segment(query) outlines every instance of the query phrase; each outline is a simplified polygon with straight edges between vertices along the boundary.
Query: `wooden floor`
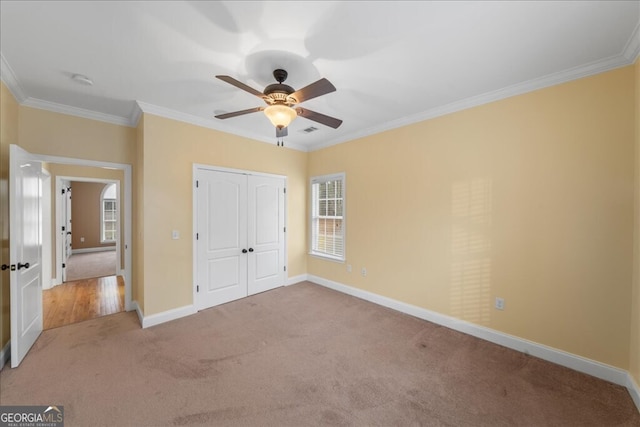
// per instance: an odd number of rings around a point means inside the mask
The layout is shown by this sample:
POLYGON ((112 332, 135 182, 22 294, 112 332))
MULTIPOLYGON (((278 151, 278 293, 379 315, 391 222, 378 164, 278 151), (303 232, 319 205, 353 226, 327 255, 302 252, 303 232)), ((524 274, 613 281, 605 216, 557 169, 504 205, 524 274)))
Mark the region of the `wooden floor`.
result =
POLYGON ((113 314, 124 311, 124 281, 122 276, 110 276, 81 280, 60 285, 43 292, 43 326, 45 330, 102 316, 113 314))

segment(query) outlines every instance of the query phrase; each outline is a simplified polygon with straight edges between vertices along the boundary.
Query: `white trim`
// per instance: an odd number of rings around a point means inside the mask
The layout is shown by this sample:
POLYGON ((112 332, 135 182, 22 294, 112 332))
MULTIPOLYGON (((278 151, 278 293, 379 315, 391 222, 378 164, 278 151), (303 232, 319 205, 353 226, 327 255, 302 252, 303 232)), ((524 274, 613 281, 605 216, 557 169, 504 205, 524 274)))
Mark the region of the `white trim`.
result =
POLYGON ((307 274, 304 274, 300 275, 288 278, 285 282, 285 286, 288 286, 303 282, 308 280, 308 276, 307 274))
POLYGON ((627 373, 627 381, 625 385, 631 397, 640 412, 640 388, 630 373, 627 373))
POLYGON ((52 184, 51 175, 44 167, 42 170, 42 207, 41 211, 42 241, 42 289, 45 290, 52 288, 52 254, 53 242, 52 235, 55 227, 51 208, 52 204, 52 184))
POLYGON ((197 169, 203 169, 205 170, 239 174, 246 175, 259 176, 275 178, 280 179, 287 179, 287 175, 282 175, 269 173, 250 170, 231 168, 212 165, 208 165, 195 163, 193 165, 193 185, 195 190, 196 173, 197 169))
POLYGON ((105 247, 85 248, 76 249, 72 249, 72 254, 85 253, 97 252, 116 251, 116 245, 114 244, 115 245, 105 247))
POLYGON ((640 20, 635 29, 625 47, 623 51, 623 57, 632 63, 636 61, 640 55, 640 20))
POLYGON ((347 196, 346 171, 336 173, 314 176, 309 179, 309 187, 306 188, 309 193, 309 215, 307 218, 309 226, 308 235, 309 242, 308 255, 331 261, 342 263, 346 263, 346 250, 347 246, 346 237, 346 229, 347 221, 346 217, 347 207, 347 196), (314 251, 313 244, 313 234, 314 198, 313 185, 318 184, 325 183, 329 181, 334 181, 339 179, 342 183, 342 200, 343 204, 342 225, 342 256, 337 256, 326 253, 314 251))
MULTIPOLYGON (((124 251, 124 272, 123 276, 125 279, 125 311, 132 311, 132 282, 131 278, 132 270, 132 214, 132 166, 128 164, 115 163, 73 158, 45 155, 32 154, 38 160, 44 162, 75 165, 80 166, 89 166, 123 170, 124 176, 124 194, 121 193, 121 189, 118 190, 119 200, 124 200, 125 212, 124 229, 124 245, 120 245, 124 251)), ((80 178, 79 180, 92 182, 93 178, 80 178)), ((119 254, 117 262, 120 267, 122 255, 119 254)), ((111 180, 98 179, 94 180, 98 182, 107 182, 111 180)), ((56 282, 61 282, 61 275, 56 278, 56 282)))
POLYGON ((635 50, 637 57, 640 46, 635 46, 640 43, 634 39, 640 37, 637 30, 626 48, 624 54, 596 61, 591 63, 520 83, 504 88, 456 101, 419 113, 381 124, 365 129, 347 134, 341 137, 310 146, 307 151, 316 151, 331 146, 387 131, 475 107, 519 95, 605 72, 618 68, 633 64, 635 58, 626 59, 626 55, 632 56, 635 50))
POLYGON ((144 315, 137 301, 132 301, 131 306, 131 310, 129 310, 127 311, 135 310, 139 320, 139 322, 141 326, 142 327, 144 319, 144 315))
POLYGON ((404 313, 505 347, 528 354, 553 363, 623 386, 627 387, 629 374, 625 370, 527 340, 429 310, 356 288, 316 276, 310 274, 308 280, 331 289, 369 301, 404 313))
POLYGON ((143 112, 140 106, 138 101, 137 100, 134 104, 134 105, 130 114, 129 120, 131 128, 132 127, 137 127, 139 123, 139 121, 142 116, 143 112))
POLYGON ((12 69, 9 65, 4 56, 0 52, 0 80, 5 83, 5 84, 16 100, 20 105, 27 98, 12 69))
POLYGON ((9 361, 11 353, 11 340, 9 340, 6 344, 2 350, 0 350, 0 370, 3 370, 2 369, 5 365, 9 361))
POLYGON ((122 117, 80 108, 29 97, 20 103, 23 106, 69 115, 99 121, 121 126, 132 127, 129 118, 122 117))
POLYGON ((138 316, 141 317, 142 329, 146 328, 164 323, 184 317, 195 314, 197 313, 197 311, 194 304, 177 308, 169 310, 159 313, 147 316, 144 316, 136 305, 138 313, 138 316))

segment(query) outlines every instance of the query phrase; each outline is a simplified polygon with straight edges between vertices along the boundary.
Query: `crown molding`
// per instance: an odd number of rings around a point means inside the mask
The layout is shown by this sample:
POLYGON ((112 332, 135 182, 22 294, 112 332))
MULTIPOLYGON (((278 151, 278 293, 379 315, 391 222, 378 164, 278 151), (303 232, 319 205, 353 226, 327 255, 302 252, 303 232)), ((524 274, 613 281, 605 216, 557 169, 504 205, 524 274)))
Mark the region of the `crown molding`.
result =
POLYGON ((129 119, 123 117, 102 113, 80 108, 33 98, 29 97, 20 104, 25 106, 57 113, 75 116, 83 118, 95 120, 117 125, 132 127, 129 119))
POLYGON ((129 121, 130 121, 132 127, 137 127, 139 123, 140 118, 142 117, 143 111, 140 106, 140 105, 139 101, 135 101, 133 106, 129 121))
MULTIPOLYGON (((626 52, 640 49, 640 40, 639 44, 634 47, 634 43, 628 43, 624 54, 598 61, 582 66, 569 69, 540 78, 530 80, 504 88, 450 103, 445 105, 430 109, 420 113, 405 117, 373 127, 347 134, 342 137, 311 146, 309 151, 314 151, 331 146, 398 128, 493 102, 575 80, 633 64, 634 60, 626 58, 626 52)), ((637 30, 633 37, 637 39, 640 35, 637 30)))
POLYGON ((0 51, 0 80, 5 84, 16 100, 21 105, 27 98, 12 69, 9 65, 2 53, 0 51))
MULTIPOLYGON (((240 132, 230 129, 216 121, 195 116, 155 105, 140 101, 136 101, 137 105, 141 112, 158 116, 169 119, 223 132, 270 144, 273 145, 273 139, 259 136, 249 132, 244 131, 240 132)), ((284 147, 301 151, 309 151, 307 147, 299 144, 291 143, 287 143, 284 147)), ((130 121, 134 122, 134 117, 131 117, 130 121)), ((138 116, 136 123, 139 118, 138 116)))
POLYGON ((623 57, 627 59, 630 63, 634 63, 640 55, 640 19, 637 25, 625 47, 623 51, 623 57))

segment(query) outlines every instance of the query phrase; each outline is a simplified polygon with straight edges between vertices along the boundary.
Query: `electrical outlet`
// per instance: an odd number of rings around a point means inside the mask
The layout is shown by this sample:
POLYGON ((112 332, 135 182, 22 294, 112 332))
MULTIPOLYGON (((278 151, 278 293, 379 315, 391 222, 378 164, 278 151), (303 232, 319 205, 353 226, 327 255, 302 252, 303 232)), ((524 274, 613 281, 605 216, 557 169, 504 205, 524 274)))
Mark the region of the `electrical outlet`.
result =
POLYGON ((499 310, 504 310, 505 304, 505 302, 503 298, 497 297, 495 299, 495 308, 499 310))
POLYGON ((361 270, 361 275, 364 277, 368 276, 367 275, 367 269, 363 267, 361 270))
POLYGON ((172 239, 177 240, 180 238, 180 234, 178 230, 173 230, 172 233, 172 239))
POLYGON ((83 238, 82 236, 80 239, 80 242, 84 242, 85 240, 84 236, 83 238))
POLYGON ((350 273, 352 272, 352 265, 348 264, 350 265, 347 265, 347 272, 350 273))

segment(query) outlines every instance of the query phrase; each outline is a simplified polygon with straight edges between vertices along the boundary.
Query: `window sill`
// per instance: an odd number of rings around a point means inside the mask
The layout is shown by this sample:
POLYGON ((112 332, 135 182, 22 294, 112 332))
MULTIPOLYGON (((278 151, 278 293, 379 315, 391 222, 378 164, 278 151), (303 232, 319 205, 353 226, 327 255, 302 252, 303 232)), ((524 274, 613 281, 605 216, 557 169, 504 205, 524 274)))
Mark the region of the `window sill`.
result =
POLYGON ((321 259, 340 263, 344 263, 346 259, 338 257, 333 257, 329 255, 320 253, 313 252, 309 252, 308 255, 321 259))

